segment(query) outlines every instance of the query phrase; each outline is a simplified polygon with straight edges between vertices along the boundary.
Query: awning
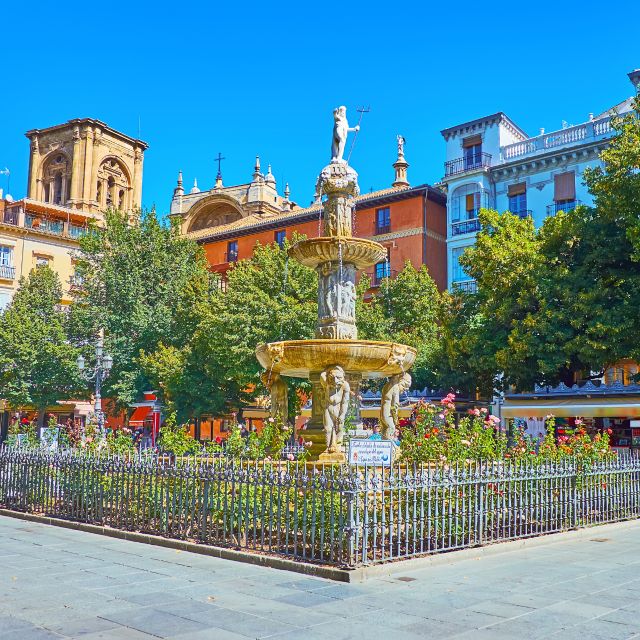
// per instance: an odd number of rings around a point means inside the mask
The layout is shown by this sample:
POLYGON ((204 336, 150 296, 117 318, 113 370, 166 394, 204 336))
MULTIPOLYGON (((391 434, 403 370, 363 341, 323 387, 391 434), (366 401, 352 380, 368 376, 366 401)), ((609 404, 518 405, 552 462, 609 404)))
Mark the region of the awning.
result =
POLYGON ((542 399, 538 398, 506 400, 501 409, 501 415, 506 418, 544 417, 551 414, 557 417, 590 417, 631 418, 640 417, 640 396, 628 396, 620 398, 550 398, 542 399))
POLYGON ((152 417, 151 416, 153 409, 151 406, 140 406, 135 409, 133 413, 129 419, 129 426, 143 426, 146 421, 151 421, 152 417))
POLYGON ((269 417, 270 413, 268 409, 252 408, 254 409, 242 409, 242 414, 243 418, 258 418, 265 419, 269 417))

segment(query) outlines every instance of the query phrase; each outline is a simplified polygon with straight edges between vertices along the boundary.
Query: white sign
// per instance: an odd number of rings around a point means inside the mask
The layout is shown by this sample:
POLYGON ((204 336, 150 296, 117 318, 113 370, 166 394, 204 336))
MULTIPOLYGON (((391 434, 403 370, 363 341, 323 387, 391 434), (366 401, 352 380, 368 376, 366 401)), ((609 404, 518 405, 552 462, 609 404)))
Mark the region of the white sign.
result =
POLYGON ((47 427, 43 427, 40 431, 40 436, 41 446, 42 446, 51 450, 54 451, 58 449, 59 435, 59 429, 56 427, 51 428, 47 427))
POLYGON ((349 441, 349 463, 355 465, 390 466, 392 461, 394 443, 390 440, 377 440, 354 438, 349 441))

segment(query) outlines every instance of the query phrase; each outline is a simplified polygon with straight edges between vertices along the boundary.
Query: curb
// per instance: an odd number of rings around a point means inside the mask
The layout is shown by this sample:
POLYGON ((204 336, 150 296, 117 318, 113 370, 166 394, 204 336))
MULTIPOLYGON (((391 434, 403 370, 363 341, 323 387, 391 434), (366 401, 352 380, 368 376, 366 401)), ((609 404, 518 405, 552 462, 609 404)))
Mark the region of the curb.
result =
POLYGON ((351 569, 325 566, 268 555, 263 555, 219 547, 178 540, 142 533, 125 531, 102 526, 64 520, 0 508, 0 515, 21 520, 65 528, 120 539, 255 565, 348 583, 362 582, 372 578, 386 577, 427 568, 472 560, 479 560, 497 555, 507 554, 515 551, 605 535, 623 529, 640 528, 640 519, 597 525, 534 537, 494 543, 483 546, 456 550, 351 569))

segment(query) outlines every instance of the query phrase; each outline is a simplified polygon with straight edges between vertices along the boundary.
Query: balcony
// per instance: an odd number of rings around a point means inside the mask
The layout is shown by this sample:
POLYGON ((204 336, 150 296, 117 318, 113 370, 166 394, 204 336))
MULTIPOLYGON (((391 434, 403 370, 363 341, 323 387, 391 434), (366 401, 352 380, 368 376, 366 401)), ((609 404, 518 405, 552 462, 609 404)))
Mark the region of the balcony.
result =
POLYGON ((15 267, 7 265, 0 265, 0 279, 9 280, 15 280, 15 267))
POLYGON ((385 278, 390 278, 392 279, 396 277, 398 272, 395 270, 388 269, 381 272, 372 271, 370 272, 365 272, 370 281, 372 287, 380 287, 385 278))
POLYGON ((70 276, 69 284, 70 282, 70 288, 75 289, 80 289, 83 287, 84 283, 84 279, 81 275, 75 274, 74 274, 70 276))
POLYGON ((481 226, 479 219, 477 217, 475 218, 458 222, 453 222, 451 225, 451 236, 456 236, 465 234, 470 233, 478 232, 480 230, 481 226))
POLYGON ((379 225, 381 226, 376 225, 375 234, 376 235, 380 235, 387 234, 391 232, 391 228, 390 224, 388 225, 379 225))
POLYGON ((3 220, 4 224, 17 225, 18 223, 19 210, 8 208, 4 210, 3 220))
POLYGON ((523 219, 525 219, 528 217, 533 217, 533 211, 528 209, 524 210, 523 208, 523 210, 511 211, 512 214, 519 217, 523 219))
POLYGON ((71 238, 76 239, 80 238, 88 233, 88 227, 73 224, 69 224, 68 230, 68 234, 71 238))
POLYGON ((553 149, 563 147, 572 147, 612 135, 611 120, 610 115, 606 117, 575 126, 567 127, 561 130, 533 137, 526 140, 503 146, 500 151, 502 160, 508 162, 529 156, 541 154, 553 149))
POLYGON ((466 280, 468 281, 452 282, 452 289, 455 291, 465 293, 477 293, 477 284, 475 280, 466 280))
POLYGON ((62 235, 64 231, 64 222, 60 220, 53 220, 36 216, 29 214, 25 214, 25 228, 27 228, 39 231, 56 235, 62 235))
POLYGON ((573 200, 566 202, 555 202, 547 206, 547 216, 552 216, 556 214, 561 211, 567 212, 572 211, 578 206, 582 205, 582 202, 578 200, 573 200))
POLYGON ((445 162, 445 177, 447 177, 463 173, 468 171, 487 168, 491 166, 491 154, 485 153, 478 153, 471 156, 466 156, 445 162))

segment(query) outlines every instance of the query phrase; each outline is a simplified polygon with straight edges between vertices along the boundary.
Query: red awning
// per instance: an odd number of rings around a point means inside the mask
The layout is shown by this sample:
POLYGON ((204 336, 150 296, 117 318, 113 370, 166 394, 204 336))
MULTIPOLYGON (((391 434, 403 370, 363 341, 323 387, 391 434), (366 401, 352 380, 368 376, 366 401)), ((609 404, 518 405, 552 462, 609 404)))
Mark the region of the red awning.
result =
POLYGON ((151 406, 142 406, 136 408, 133 413, 129 419, 129 426, 143 426, 146 421, 151 421, 152 417, 151 416, 152 410, 153 410, 151 406))

